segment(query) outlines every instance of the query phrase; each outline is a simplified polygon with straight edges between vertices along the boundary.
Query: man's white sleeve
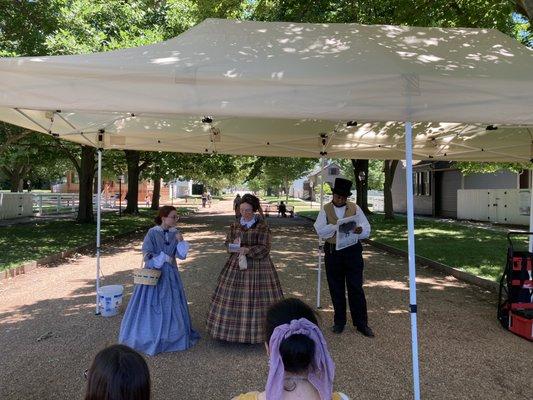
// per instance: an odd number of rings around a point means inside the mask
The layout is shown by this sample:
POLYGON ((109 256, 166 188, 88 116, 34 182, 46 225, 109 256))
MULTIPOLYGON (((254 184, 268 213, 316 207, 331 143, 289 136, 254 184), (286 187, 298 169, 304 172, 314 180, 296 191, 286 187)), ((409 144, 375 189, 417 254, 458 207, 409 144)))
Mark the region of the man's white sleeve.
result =
POLYGON ((335 235, 337 226, 333 224, 327 224, 327 218, 324 209, 321 209, 314 224, 314 227, 319 237, 323 239, 327 239, 332 237, 335 235))
POLYGON ((357 226, 361 226, 362 230, 358 237, 359 240, 366 239, 370 236, 371 230, 370 224, 369 223, 365 215, 358 205, 357 207, 356 214, 356 220, 357 226))

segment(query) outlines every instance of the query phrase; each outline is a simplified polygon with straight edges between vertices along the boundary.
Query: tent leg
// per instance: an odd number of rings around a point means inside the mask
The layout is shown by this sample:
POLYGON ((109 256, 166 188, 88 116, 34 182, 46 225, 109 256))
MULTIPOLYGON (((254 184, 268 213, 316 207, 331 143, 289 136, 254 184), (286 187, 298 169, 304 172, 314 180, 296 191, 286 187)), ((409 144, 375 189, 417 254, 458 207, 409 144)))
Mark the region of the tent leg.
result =
POLYGON ((97 151, 98 160, 97 175, 97 217, 96 240, 96 309, 95 314, 98 315, 100 314, 100 309, 98 295, 99 290, 100 286, 100 255, 101 233, 101 198, 102 176, 101 172, 102 168, 102 150, 100 147, 97 151))
POLYGON ((405 127, 406 168, 406 184, 407 206, 408 242, 409 287, 410 299, 411 341, 412 339, 412 358, 413 380, 414 400, 420 400, 418 353, 417 326, 417 311, 416 288, 415 248, 414 233, 414 218, 413 195, 412 152, 412 122, 406 122, 405 127))
MULTIPOLYGON (((323 240, 319 237, 318 256, 317 283, 317 304, 316 306, 319 310, 321 307, 321 282, 322 266, 323 240)), ((320 211, 323 207, 324 193, 323 189, 324 179, 325 158, 322 154, 321 159, 321 168, 322 168, 320 176, 320 211)))
MULTIPOLYGON (((529 228, 529 232, 533 232, 533 188, 530 188, 530 211, 529 228)), ((533 235, 529 235, 529 244, 528 251, 533 254, 533 235)), ((530 175, 532 175, 533 174, 533 170, 530 170, 530 175)), ((533 187, 533 182, 529 185, 533 187)))

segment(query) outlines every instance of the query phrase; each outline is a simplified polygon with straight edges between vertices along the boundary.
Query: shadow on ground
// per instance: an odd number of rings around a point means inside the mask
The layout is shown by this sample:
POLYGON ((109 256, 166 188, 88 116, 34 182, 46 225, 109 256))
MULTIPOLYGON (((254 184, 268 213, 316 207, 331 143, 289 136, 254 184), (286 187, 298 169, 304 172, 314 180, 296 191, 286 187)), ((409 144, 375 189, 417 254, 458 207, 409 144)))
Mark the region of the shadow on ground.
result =
MULTIPOLYGON (((82 398, 85 384, 83 373, 98 350, 116 341, 122 316, 103 318, 94 315, 94 257, 84 256, 51 269, 42 269, 24 278, 1 285, 0 323, 2 356, 0 360, 0 399, 65 399, 82 398)), ((500 327, 495 318, 495 295, 424 268, 418 268, 418 304, 421 385, 423 398, 436 399, 527 399, 533 390, 530 374, 531 362, 531 343, 510 334, 500 327)), ((185 217, 180 221, 183 231, 192 246, 190 257, 179 266, 187 293, 193 324, 203 337, 198 345, 185 352, 146 357, 152 372, 154 399, 228 399, 240 392, 264 388, 268 367, 263 345, 229 344, 213 340, 205 333, 205 318, 214 286, 227 257, 223 244, 226 228, 233 219, 227 213, 206 213, 185 217)), ((377 335, 375 339, 366 339, 350 327, 342 335, 334 336, 329 331, 333 315, 324 274, 322 282, 320 320, 337 366, 336 387, 356 399, 411 399, 411 360, 408 279, 405 261, 365 246, 366 290, 370 322, 377 335)), ((268 218, 273 233, 272 258, 278 270, 285 296, 297 297, 313 305, 316 301, 317 252, 316 237, 309 222, 297 219, 268 218)), ((123 284, 128 301, 132 291, 131 270, 140 264, 141 235, 105 246, 102 264, 106 284, 123 284)))

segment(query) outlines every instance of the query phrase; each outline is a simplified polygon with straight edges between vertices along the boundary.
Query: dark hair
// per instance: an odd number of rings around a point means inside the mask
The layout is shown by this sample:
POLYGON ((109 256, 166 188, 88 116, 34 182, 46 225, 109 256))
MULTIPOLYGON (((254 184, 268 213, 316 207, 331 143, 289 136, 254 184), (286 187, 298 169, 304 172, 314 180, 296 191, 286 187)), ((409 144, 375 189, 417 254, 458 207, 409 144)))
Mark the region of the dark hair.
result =
POLYGON ((88 379, 85 400, 149 400, 150 396, 151 384, 148 366, 142 356, 134 350, 124 345, 112 345, 102 350, 96 355, 92 364, 88 372, 88 379))
POLYGON ((162 223, 162 218, 164 217, 168 217, 168 216, 172 211, 176 211, 176 208, 172 206, 163 206, 158 209, 158 214, 155 218, 155 222, 157 225, 161 225, 162 223))
POLYGON ((254 212, 258 211, 258 210, 260 206, 260 200, 254 195, 247 193, 241 197, 241 201, 240 204, 246 203, 252 206, 252 208, 254 212))
MULTIPOLYGON (((319 325, 316 314, 309 306, 299 299, 293 298, 287 298, 272 305, 267 312, 265 327, 265 335, 267 343, 269 343, 274 330, 278 326, 289 323, 296 319, 305 318, 316 325, 319 325)), ((315 345, 312 339, 302 334, 297 334, 284 339, 280 344, 279 350, 284 366, 285 371, 295 373, 306 371, 309 367, 313 359, 315 350, 315 345)))

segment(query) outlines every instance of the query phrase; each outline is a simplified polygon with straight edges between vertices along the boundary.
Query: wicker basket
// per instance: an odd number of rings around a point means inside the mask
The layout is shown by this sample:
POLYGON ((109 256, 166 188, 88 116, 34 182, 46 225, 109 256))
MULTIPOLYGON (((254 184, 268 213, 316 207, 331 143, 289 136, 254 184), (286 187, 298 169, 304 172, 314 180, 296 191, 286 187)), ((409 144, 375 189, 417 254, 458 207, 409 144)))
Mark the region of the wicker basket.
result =
POLYGON ((161 274, 161 271, 156 269, 138 268, 139 269, 134 269, 133 274, 134 280, 134 284, 150 285, 153 286, 157 285, 159 278, 161 274))

